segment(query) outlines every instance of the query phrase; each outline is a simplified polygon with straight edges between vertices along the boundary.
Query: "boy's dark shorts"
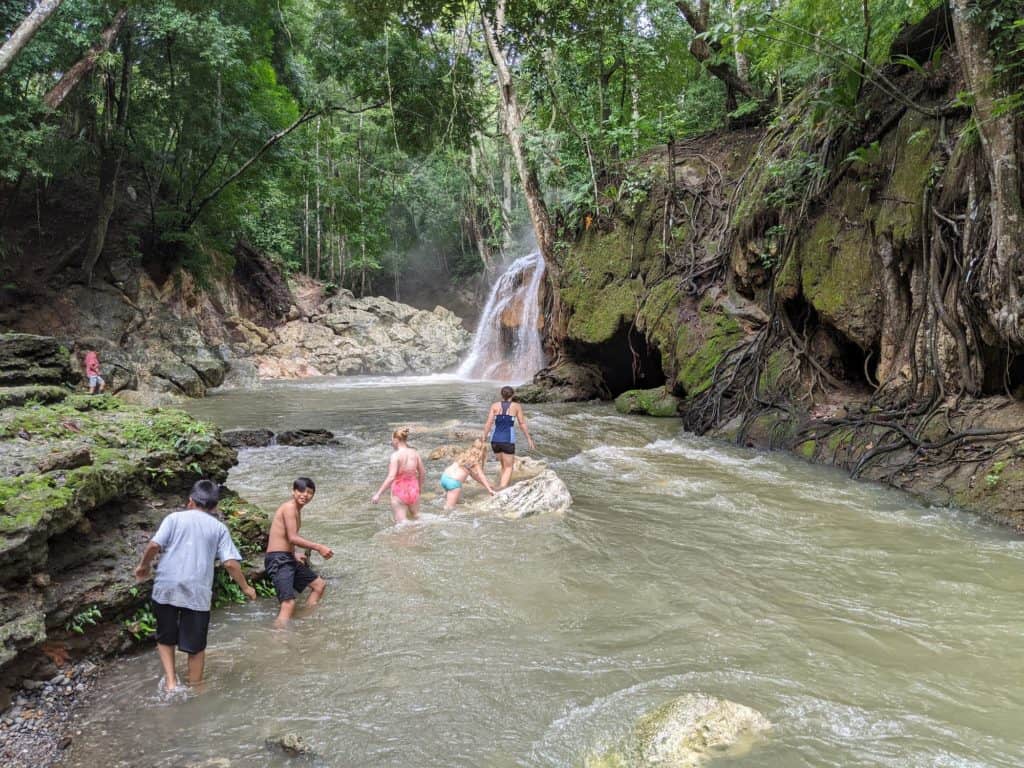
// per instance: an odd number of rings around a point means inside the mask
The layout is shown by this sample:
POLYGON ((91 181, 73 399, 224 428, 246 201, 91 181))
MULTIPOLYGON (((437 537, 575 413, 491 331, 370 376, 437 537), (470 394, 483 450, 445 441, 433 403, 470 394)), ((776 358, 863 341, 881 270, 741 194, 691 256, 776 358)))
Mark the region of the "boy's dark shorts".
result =
POLYGON ((290 552, 268 552, 265 556, 265 570, 268 578, 272 581, 279 601, 293 600, 307 588, 319 576, 307 566, 299 562, 290 552))
POLYGON ((509 442, 492 442, 491 445, 493 453, 497 455, 503 453, 511 455, 515 455, 515 443, 509 442))
POLYGON ((153 600, 152 604, 157 623, 156 641, 161 645, 177 646, 181 651, 191 654, 198 653, 206 649, 210 617, 210 611, 200 611, 157 602, 153 600))

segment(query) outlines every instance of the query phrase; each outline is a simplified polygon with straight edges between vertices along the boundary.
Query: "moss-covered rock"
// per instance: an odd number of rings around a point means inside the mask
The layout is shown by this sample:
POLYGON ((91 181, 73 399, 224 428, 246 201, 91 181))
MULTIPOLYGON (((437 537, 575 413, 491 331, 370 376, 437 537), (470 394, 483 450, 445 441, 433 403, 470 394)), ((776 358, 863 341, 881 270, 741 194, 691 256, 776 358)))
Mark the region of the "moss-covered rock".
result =
POLYGON ((678 369, 675 381, 689 397, 699 394, 710 386, 715 370, 725 354, 743 339, 744 333, 738 321, 726 313, 710 299, 704 299, 696 313, 677 327, 675 353, 678 369))
POLYGON ((660 417, 677 417, 681 399, 668 392, 663 386, 647 390, 630 390, 618 396, 615 400, 615 407, 618 412, 624 414, 636 414, 660 417))
MULTIPOLYGON (((113 652, 130 640, 121 625, 143 606, 149 589, 135 586, 131 565, 166 513, 183 507, 190 486, 202 476, 223 482, 238 454, 221 441, 219 431, 179 410, 132 407, 113 397, 70 395, 47 405, 33 398, 21 406, 0 409, 0 689, 30 670, 34 657, 30 650, 44 641, 65 643, 72 652, 113 652)), ((267 516, 257 507, 228 494, 222 514, 244 553, 254 557, 266 544, 267 516)), ((140 620, 130 624, 138 628, 147 624, 140 620)))

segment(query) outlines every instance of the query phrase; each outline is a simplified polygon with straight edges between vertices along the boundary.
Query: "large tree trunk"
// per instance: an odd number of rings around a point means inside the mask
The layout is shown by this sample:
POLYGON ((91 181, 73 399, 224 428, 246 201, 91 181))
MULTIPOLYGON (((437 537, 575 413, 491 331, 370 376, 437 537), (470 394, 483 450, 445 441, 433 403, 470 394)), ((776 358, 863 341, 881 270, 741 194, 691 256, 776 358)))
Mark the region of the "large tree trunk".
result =
POLYGON ((1020 158, 1013 113, 998 110, 998 100, 1003 94, 997 80, 984 15, 972 0, 952 0, 953 24, 964 77, 973 96, 973 111, 987 165, 991 195, 990 206, 991 228, 988 244, 976 272, 980 297, 988 319, 999 340, 1018 350, 1024 349, 1024 291, 1021 284, 1022 252, 1024 245, 1024 206, 1022 202, 1020 158))
POLYGON ((481 5, 480 17, 486 44, 497 73, 504 127, 518 173, 540 252, 545 262, 548 283, 551 290, 551 304, 552 325, 549 335, 555 347, 559 347, 565 334, 562 309, 559 292, 561 271, 556 259, 555 246, 556 238, 537 175, 530 163, 522 132, 522 114, 518 103, 516 89, 507 60, 498 40, 504 21, 505 0, 499 0, 493 21, 481 5))
POLYGON ((102 253, 110 221, 116 205, 116 186, 124 151, 124 136, 128 113, 131 64, 130 43, 127 39, 124 45, 120 87, 120 98, 115 98, 115 88, 113 74, 106 75, 106 92, 105 127, 101 141, 101 155, 97 205, 94 223, 86 244, 86 249, 82 264, 82 271, 87 282, 91 284, 94 270, 102 253), (112 120, 109 116, 116 109, 116 115, 112 120))
POLYGON ((34 10, 27 16, 0 48, 0 76, 5 73, 19 54, 35 35, 52 14, 58 10, 64 0, 41 0, 34 10))
POLYGON ((116 14, 110 25, 101 33, 99 41, 91 47, 89 51, 64 74, 55 86, 48 91, 42 100, 51 109, 57 109, 78 84, 92 72, 100 55, 108 51, 118 35, 128 15, 128 7, 121 7, 116 14))
MULTIPOLYGON (((739 74, 734 67, 717 55, 721 53, 721 44, 714 39, 708 40, 709 9, 707 0, 701 0, 700 8, 695 8, 686 0, 676 0, 676 5, 695 35, 689 47, 691 53, 710 73, 723 82, 729 92, 742 94, 755 101, 764 102, 764 96, 744 77, 739 74)), ((737 51, 736 57, 739 62, 741 55, 737 51)))

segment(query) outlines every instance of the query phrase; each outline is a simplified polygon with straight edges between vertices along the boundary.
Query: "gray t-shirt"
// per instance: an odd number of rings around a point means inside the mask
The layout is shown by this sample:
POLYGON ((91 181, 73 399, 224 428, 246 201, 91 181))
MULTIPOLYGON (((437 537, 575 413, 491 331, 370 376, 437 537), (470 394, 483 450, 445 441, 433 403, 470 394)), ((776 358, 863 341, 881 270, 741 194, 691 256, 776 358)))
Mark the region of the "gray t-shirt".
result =
POLYGON ((157 566, 152 595, 156 602, 199 611, 210 611, 215 560, 225 561, 242 559, 225 525, 206 511, 189 509, 168 514, 151 540, 161 547, 162 553, 157 566))

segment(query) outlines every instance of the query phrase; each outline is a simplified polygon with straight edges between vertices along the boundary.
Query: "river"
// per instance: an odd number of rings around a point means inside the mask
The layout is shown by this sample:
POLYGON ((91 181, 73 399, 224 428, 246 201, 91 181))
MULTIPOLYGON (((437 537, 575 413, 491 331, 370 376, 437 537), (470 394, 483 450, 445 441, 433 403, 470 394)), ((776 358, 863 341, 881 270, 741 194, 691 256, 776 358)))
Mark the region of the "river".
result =
MULTIPOLYGON (((192 412, 225 426, 328 427, 342 442, 336 447, 243 450, 228 483, 243 495, 271 509, 288 496, 291 480, 301 473, 316 478, 319 493, 304 513, 304 533, 335 548, 335 559, 315 562, 330 583, 321 610, 281 632, 270 626, 277 606, 271 598, 214 613, 206 691, 167 705, 157 697, 158 662, 154 651, 117 661, 78 715, 78 734, 65 766, 181 766, 220 757, 233 767, 292 764, 263 747, 267 736, 298 731, 317 749, 323 766, 577 766, 624 735, 639 714, 679 694, 699 690, 761 710, 775 724, 770 739, 729 765, 764 768, 825 766, 1019 766, 1024 760, 1024 614, 1021 591, 1024 541, 966 514, 922 507, 907 497, 780 454, 759 453, 689 436, 673 421, 620 416, 606 404, 528 406, 538 452, 568 484, 576 503, 565 516, 508 520, 462 514, 441 518, 436 482, 443 464, 429 464, 428 520, 396 530, 386 504, 368 504, 385 471, 391 428, 405 422, 437 429, 460 422, 478 429, 495 388, 452 380, 357 380, 275 385, 214 395, 191 405, 192 412)), ((418 437, 414 426, 412 446, 428 448, 445 441, 442 432, 418 437)))

